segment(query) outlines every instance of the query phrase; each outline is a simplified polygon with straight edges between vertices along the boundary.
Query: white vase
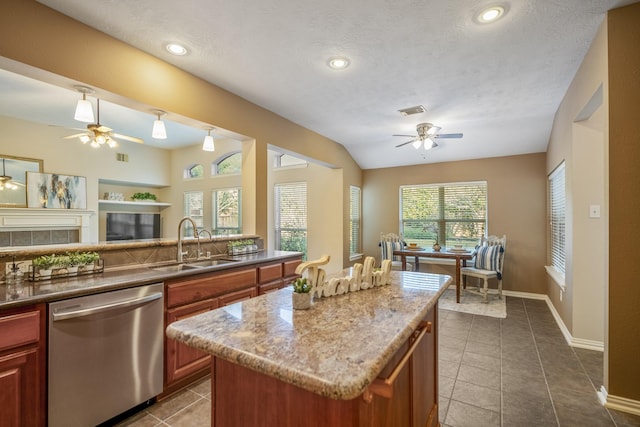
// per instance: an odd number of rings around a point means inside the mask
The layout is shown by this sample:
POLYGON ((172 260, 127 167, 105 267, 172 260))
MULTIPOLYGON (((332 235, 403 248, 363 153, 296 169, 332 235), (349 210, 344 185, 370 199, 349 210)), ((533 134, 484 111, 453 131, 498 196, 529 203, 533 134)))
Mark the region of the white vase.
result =
POLYGON ((311 302, 311 293, 300 293, 292 292, 292 305, 294 309, 301 310, 305 310, 310 308, 311 302))
POLYGON ((45 280, 50 279, 52 272, 52 270, 50 269, 39 269, 38 272, 40 279, 45 280))

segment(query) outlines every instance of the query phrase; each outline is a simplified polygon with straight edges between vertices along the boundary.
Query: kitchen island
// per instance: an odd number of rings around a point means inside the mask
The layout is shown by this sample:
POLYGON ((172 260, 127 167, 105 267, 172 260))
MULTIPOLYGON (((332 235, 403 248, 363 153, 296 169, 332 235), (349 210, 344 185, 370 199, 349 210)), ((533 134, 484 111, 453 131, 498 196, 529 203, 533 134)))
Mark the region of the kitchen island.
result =
MULTIPOLYGON (((170 324, 166 330, 169 337, 212 355, 212 426, 234 426, 437 426, 437 300, 452 280, 450 276, 411 272, 392 271, 390 285, 315 300, 309 310, 292 310, 290 289, 284 289, 170 324)), ((348 269, 327 278, 349 275, 348 269)))

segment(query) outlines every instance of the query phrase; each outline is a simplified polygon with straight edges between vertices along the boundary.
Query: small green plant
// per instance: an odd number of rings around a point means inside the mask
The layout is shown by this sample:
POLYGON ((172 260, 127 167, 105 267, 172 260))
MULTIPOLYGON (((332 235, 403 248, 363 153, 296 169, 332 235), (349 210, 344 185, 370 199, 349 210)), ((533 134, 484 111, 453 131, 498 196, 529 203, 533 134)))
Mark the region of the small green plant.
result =
POLYGON ((307 283, 307 278, 298 278, 292 283, 293 289, 293 291, 297 293, 309 293, 311 290, 311 285, 307 283))
POLYGON ((55 265, 55 255, 43 255, 36 258, 32 261, 32 264, 36 267, 41 270, 47 270, 51 269, 51 267, 55 265))
POLYGON ((99 254, 96 252, 84 252, 78 254, 81 261, 83 265, 88 265, 96 263, 99 259, 99 254))
POLYGON ((131 198, 134 200, 157 200, 156 196, 154 194, 147 192, 141 193, 143 192, 137 192, 133 194, 131 198))

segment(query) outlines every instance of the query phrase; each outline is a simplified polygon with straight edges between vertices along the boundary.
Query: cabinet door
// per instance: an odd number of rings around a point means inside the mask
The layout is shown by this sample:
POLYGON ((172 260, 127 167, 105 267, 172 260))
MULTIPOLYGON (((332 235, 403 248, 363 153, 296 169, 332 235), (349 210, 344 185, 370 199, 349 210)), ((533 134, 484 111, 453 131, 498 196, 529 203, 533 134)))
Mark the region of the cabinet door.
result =
POLYGON ((41 421, 44 411, 39 404, 41 398, 40 387, 44 387, 44 383, 40 384, 38 348, 32 348, 21 351, 17 351, 0 357, 0 407, 0 427, 34 426, 43 425, 41 421))
POLYGON ((219 298, 220 306, 225 306, 257 296, 257 292, 255 287, 244 289, 245 290, 238 291, 223 295, 219 298))
MULTIPOLYGON (((166 338, 166 381, 168 387, 172 383, 198 371, 202 369, 208 369, 211 356, 208 354, 171 339, 166 338)), ((190 317, 217 308, 219 305, 218 299, 209 299, 196 303, 187 305, 172 309, 167 310, 166 317, 167 326, 173 322, 190 317)))
POLYGON ((45 425, 46 355, 45 340, 46 320, 46 305, 42 304, 37 306, 7 310, 0 313, 0 427, 11 426, 40 426, 45 425))

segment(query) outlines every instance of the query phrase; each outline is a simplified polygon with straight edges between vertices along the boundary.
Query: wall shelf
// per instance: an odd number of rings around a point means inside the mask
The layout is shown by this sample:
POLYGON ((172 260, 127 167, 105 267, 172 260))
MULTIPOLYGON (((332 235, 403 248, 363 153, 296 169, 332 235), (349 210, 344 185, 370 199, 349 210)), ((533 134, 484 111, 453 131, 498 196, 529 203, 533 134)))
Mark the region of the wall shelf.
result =
POLYGON ((118 205, 141 206, 154 206, 167 207, 172 205, 170 203, 162 202, 144 202, 128 201, 124 201, 108 200, 100 199, 98 201, 99 205, 118 205))

